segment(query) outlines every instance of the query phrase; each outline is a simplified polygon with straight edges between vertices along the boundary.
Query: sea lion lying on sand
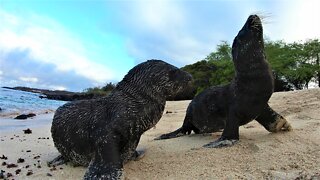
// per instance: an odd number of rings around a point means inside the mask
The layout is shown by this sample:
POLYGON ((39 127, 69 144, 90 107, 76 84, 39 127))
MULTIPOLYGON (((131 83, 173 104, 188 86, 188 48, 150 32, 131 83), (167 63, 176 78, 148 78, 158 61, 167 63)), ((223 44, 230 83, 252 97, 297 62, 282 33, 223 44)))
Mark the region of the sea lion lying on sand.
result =
POLYGON ((67 161, 71 161, 74 165, 89 166, 83 179, 119 179, 122 175, 123 164, 129 160, 137 158, 142 154, 136 151, 141 135, 156 124, 162 116, 167 98, 170 98, 183 90, 190 85, 192 78, 190 74, 160 60, 150 60, 138 65, 129 71, 124 78, 108 96, 98 99, 76 101, 68 103, 58 108, 54 116, 51 129, 53 141, 61 156, 48 163, 51 165, 58 163, 61 158, 67 161))
POLYGON ((171 133, 162 135, 155 140, 173 138, 188 134, 192 131, 196 133, 209 133, 216 132, 223 129, 222 136, 217 140, 204 146, 205 147, 219 147, 232 145, 239 140, 239 126, 246 124, 255 119, 269 131, 274 132, 282 130, 292 130, 291 125, 281 115, 276 112, 268 105, 268 101, 273 92, 274 82, 272 74, 264 52, 263 30, 260 18, 256 15, 250 15, 243 27, 235 38, 232 47, 232 52, 233 60, 236 72, 233 80, 229 85, 217 87, 212 87, 207 89, 195 97, 188 106, 185 118, 182 127, 171 133))

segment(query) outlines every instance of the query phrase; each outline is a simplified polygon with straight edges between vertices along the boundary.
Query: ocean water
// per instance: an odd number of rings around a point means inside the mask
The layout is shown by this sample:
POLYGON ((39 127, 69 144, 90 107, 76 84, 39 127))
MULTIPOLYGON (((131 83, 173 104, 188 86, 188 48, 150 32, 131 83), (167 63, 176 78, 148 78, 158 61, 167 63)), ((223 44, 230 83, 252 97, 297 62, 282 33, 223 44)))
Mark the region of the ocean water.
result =
POLYGON ((14 90, 2 88, 0 88, 0 106, 2 110, 0 111, 0 115, 13 114, 20 113, 18 114, 25 113, 39 113, 47 111, 50 112, 54 111, 60 106, 66 103, 66 102, 53 100, 43 99, 39 98, 40 94, 28 92, 14 90))
POLYGON ((40 125, 49 124, 52 119, 52 113, 60 106, 66 103, 65 101, 60 101, 44 99, 39 98, 40 94, 14 90, 2 88, 0 88, 0 109, 1 107, 0 116, 0 130, 9 129, 17 127, 25 127, 35 125, 40 125), (37 115, 36 118, 29 118, 26 120, 16 120, 13 118, 20 114, 24 114, 26 113, 34 113, 37 115))

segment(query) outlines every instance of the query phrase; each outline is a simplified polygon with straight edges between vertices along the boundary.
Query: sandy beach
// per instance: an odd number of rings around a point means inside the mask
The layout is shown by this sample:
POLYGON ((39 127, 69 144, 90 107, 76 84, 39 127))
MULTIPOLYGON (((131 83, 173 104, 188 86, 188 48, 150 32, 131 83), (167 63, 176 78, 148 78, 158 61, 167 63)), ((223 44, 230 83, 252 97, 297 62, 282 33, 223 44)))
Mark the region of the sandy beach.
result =
MULTIPOLYGON (((190 101, 168 101, 162 118, 155 128, 149 130, 142 137, 138 148, 146 148, 147 152, 143 159, 127 163, 124 170, 126 179, 247 179, 320 179, 320 88, 308 90, 274 93, 269 103, 272 108, 284 116, 293 125, 293 132, 270 133, 254 121, 240 128, 240 142, 232 147, 216 149, 201 148, 203 145, 217 139, 221 133, 198 135, 193 134, 173 139, 158 141, 152 139, 164 133, 170 132, 180 127, 183 121, 186 109, 190 101)), ((59 153, 54 147, 50 132, 50 123, 34 127, 17 128, 0 132, 0 169, 13 175, 8 179, 82 179, 86 167, 73 167, 69 165, 63 165, 53 168, 47 167, 46 162, 56 157, 59 153), (28 128, 32 130, 32 134, 25 134, 22 130, 28 128), (25 162, 17 163, 18 158, 22 158, 25 162), (7 168, 13 162, 17 167, 7 168)), ((53 113, 34 118, 45 118, 50 122, 53 113)))

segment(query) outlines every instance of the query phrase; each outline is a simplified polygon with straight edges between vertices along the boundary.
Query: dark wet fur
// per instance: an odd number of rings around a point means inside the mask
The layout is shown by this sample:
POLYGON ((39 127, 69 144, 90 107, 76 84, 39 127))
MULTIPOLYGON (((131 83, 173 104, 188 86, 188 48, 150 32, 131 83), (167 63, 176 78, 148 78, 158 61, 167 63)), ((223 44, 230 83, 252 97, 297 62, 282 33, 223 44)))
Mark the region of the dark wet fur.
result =
MULTIPOLYGON (((277 120, 281 116, 269 107, 268 101, 273 92, 274 82, 270 67, 266 59, 264 51, 263 30, 261 22, 259 17, 255 15, 251 15, 243 27, 235 38, 232 47, 232 52, 233 60, 236 72, 233 80, 229 85, 218 87, 212 87, 207 89, 194 98, 188 107, 186 115, 182 127, 173 132, 162 135, 155 139, 168 139, 184 135, 193 131, 196 133, 210 133, 219 131, 224 128, 221 138, 217 141, 232 140, 239 140, 239 126, 246 124, 255 119, 268 130, 271 131, 269 126, 277 120)), ((221 144, 215 144, 220 147, 221 144)))
POLYGON ((165 105, 166 99, 175 95, 183 90, 190 85, 191 79, 191 75, 169 64, 159 60, 150 60, 134 67, 108 96, 100 99, 87 100, 71 102, 64 105, 57 110, 54 117, 51 130, 54 143, 56 147, 63 157, 65 161, 71 161, 74 165, 89 166, 85 174, 84 179, 119 179, 122 174, 123 164, 129 160, 137 158, 140 153, 136 151, 141 135, 156 124, 161 118, 165 105))

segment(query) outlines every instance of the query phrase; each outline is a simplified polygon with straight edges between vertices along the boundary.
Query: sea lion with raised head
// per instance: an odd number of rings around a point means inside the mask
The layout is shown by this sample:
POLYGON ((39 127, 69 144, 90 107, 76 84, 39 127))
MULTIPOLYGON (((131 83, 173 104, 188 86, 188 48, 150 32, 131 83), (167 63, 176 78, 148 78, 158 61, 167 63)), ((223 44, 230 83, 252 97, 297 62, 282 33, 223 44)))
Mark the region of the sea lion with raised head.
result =
POLYGON ((141 157, 141 152, 136 151, 141 135, 156 124, 162 116, 165 105, 167 99, 172 97, 184 90, 191 82, 192 78, 190 74, 160 60, 150 60, 136 66, 128 72, 124 78, 108 96, 98 99, 76 101, 68 103, 58 108, 54 116, 51 129, 53 141, 61 156, 48 163, 51 165, 59 162, 61 158, 67 161, 71 161, 74 165, 88 166, 84 179, 119 179, 123 173, 123 164, 128 161, 137 158, 141 157))
POLYGON ((270 132, 277 132, 281 130, 292 130, 291 125, 281 115, 276 112, 268 105, 268 101, 273 92, 274 82, 270 67, 266 59, 264 51, 263 30, 260 18, 256 15, 250 15, 243 27, 233 41, 232 50, 232 56, 236 72, 234 78, 231 83, 225 86, 211 87, 207 89, 195 97, 188 106, 185 118, 182 127, 170 133, 162 135, 155 139, 167 139, 181 136, 189 134, 193 131, 196 133, 209 133, 216 132, 223 129, 222 136, 217 140, 204 146, 205 147, 219 147, 232 145, 239 140, 239 126, 246 124, 255 119, 270 132))

